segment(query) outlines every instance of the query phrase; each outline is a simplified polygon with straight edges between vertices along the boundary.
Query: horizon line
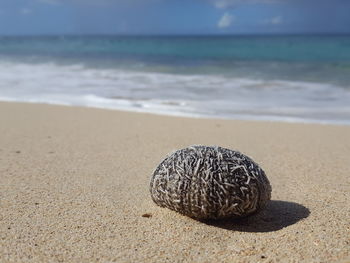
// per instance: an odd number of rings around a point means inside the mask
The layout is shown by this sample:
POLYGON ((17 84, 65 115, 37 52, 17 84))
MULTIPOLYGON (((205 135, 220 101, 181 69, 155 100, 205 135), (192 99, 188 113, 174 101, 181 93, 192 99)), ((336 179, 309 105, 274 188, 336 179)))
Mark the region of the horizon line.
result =
POLYGON ((75 36, 82 37, 108 36, 123 37, 194 37, 221 37, 238 36, 236 37, 245 36, 350 36, 350 32, 302 32, 284 33, 279 33, 180 33, 182 34, 174 33, 138 33, 140 34, 134 33, 87 33, 54 33, 32 34, 0 34, 0 38, 3 37, 77 37, 75 36))

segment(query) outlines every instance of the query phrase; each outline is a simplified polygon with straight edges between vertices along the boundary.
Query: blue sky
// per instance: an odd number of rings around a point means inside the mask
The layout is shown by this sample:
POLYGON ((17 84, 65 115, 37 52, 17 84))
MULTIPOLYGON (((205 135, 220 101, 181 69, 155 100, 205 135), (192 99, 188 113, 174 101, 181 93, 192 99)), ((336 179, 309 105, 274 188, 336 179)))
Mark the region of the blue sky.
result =
POLYGON ((350 0, 199 0, 0 0, 0 35, 9 35, 66 34, 245 34, 268 33, 350 33, 350 0))

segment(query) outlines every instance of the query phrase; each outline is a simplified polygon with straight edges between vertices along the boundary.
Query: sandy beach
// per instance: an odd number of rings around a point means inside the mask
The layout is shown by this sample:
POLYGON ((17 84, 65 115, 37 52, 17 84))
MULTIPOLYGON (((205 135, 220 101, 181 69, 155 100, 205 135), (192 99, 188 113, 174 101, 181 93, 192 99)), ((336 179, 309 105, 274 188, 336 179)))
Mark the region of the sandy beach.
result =
POLYGON ((326 125, 181 118, 146 114, 85 108, 0 102, 0 262, 348 262, 350 255, 350 126, 336 126, 326 125), (247 219, 212 222, 200 222, 155 205, 150 198, 149 181, 153 170, 165 155, 174 150, 195 144, 216 145, 238 150, 254 159, 265 171, 272 185, 272 200, 264 211, 247 219))

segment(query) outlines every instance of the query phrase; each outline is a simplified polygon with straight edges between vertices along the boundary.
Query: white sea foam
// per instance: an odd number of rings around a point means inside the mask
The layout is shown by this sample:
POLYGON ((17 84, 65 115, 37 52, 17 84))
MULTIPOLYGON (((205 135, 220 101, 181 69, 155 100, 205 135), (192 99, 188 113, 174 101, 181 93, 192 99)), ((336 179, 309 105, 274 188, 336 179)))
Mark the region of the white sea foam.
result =
POLYGON ((217 75, 190 75, 120 70, 111 68, 107 69, 89 68, 82 65, 63 65, 52 63, 41 63, 31 64, 6 61, 1 61, 0 66, 0 100, 9 101, 33 102, 127 110, 186 116, 200 116, 220 118, 253 119, 350 124, 350 89, 327 84, 277 80, 268 80, 239 78, 217 75))

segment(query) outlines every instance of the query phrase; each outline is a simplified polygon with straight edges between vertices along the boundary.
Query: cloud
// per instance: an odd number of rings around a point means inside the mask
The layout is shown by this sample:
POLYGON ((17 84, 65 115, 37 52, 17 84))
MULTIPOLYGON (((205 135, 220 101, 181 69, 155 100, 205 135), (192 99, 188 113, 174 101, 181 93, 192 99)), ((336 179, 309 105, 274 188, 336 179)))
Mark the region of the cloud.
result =
POLYGON ((275 25, 280 24, 284 21, 283 20, 282 16, 277 16, 273 18, 270 20, 270 23, 275 25))
POLYGON ((235 19, 235 16, 232 15, 226 12, 220 19, 218 22, 217 26, 221 29, 226 28, 230 26, 231 26, 235 19))
POLYGON ((263 20, 262 22, 263 24, 272 25, 278 25, 283 23, 283 17, 281 16, 277 16, 267 19, 263 20))
POLYGON ((43 3, 51 5, 56 5, 60 4, 61 1, 59 0, 37 0, 37 2, 43 3))
POLYGON ((265 4, 271 4, 281 2, 286 0, 209 0, 216 8, 223 9, 235 8, 235 7, 246 4, 256 4, 260 3, 265 4))
MULTIPOLYGON (((55 5, 63 3, 77 3, 85 5, 87 4, 91 5, 122 4, 126 4, 130 5, 139 4, 148 4, 154 2, 167 2, 167 0, 34 0, 41 3, 55 5)), ((205 0, 212 4, 217 8, 221 9, 225 9, 234 8, 241 5, 252 4, 260 4, 258 3, 266 4, 270 4, 289 1, 291 0, 205 0)))
POLYGON ((240 4, 243 1, 239 0, 214 0, 210 1, 215 5, 215 7, 223 9, 228 8, 235 7, 235 6, 240 4))
POLYGON ((167 1, 165 0, 35 0, 40 3, 52 5, 66 4, 70 4, 89 5, 102 6, 114 4, 130 5, 130 6, 138 4, 147 4, 155 2, 167 1))
POLYGON ((32 10, 28 8, 22 8, 21 10, 20 8, 20 12, 19 10, 20 14, 25 15, 31 14, 32 12, 32 10))

